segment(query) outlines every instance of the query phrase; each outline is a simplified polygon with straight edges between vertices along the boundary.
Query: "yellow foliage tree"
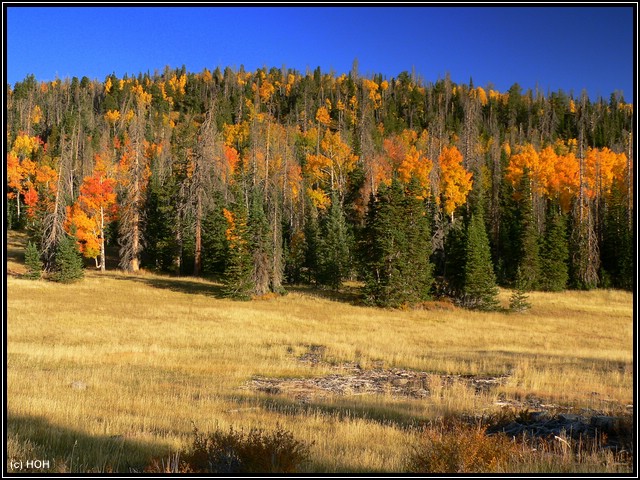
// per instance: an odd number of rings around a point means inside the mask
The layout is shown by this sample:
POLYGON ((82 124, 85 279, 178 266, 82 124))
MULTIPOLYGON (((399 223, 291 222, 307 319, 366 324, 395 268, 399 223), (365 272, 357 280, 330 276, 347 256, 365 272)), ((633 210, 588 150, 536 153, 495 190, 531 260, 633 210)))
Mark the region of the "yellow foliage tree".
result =
POLYGON ((451 215, 452 220, 456 208, 465 203, 468 195, 472 187, 472 173, 467 171, 462 165, 463 156, 455 146, 447 147, 445 145, 438 159, 441 171, 440 180, 441 203, 443 206, 445 214, 451 215))

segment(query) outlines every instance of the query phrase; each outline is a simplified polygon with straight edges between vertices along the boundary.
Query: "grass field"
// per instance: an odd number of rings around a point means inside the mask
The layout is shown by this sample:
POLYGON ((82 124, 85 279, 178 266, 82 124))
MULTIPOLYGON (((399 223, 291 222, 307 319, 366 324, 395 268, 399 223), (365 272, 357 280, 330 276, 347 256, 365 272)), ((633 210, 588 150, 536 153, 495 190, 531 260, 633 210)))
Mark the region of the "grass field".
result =
MULTIPOLYGON (((7 329, 8 459, 49 459, 52 471, 128 471, 148 463, 149 459, 190 446, 194 426, 204 432, 220 428, 286 428, 298 439, 311 444, 308 472, 403 472, 407 456, 420 437, 418 425, 446 416, 489 414, 526 404, 533 398, 552 409, 578 412, 586 409, 612 415, 629 412, 633 401, 633 310, 632 293, 609 290, 530 294, 531 310, 523 314, 473 312, 435 303, 421 310, 397 311, 364 307, 327 294, 303 288, 292 289, 287 296, 239 303, 222 298, 220 284, 200 279, 87 271, 84 281, 70 285, 21 279, 24 236, 11 232, 7 244, 7 329), (302 399, 290 392, 266 393, 249 388, 252 378, 316 378, 345 371, 340 366, 357 364, 362 370, 393 369, 428 372, 432 379, 426 399, 380 394, 310 394, 302 399), (478 393, 465 381, 443 382, 443 375, 505 376, 503 383, 478 393), (311 352, 316 352, 316 362, 299 361, 311 352)), ((568 471, 624 472, 631 467, 594 458, 560 464, 568 471)), ((547 461, 513 466, 513 470, 548 471, 557 467, 547 461)), ((502 305, 507 306, 510 292, 501 290, 502 305)))

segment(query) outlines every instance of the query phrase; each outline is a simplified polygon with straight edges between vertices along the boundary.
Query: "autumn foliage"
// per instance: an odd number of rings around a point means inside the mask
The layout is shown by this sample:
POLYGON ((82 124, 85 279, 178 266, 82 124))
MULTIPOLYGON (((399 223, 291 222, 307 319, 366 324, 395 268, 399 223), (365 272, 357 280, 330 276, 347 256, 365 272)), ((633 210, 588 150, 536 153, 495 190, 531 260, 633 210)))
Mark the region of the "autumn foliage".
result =
POLYGON ((633 108, 617 92, 608 99, 593 100, 557 92, 524 91, 517 83, 507 90, 453 83, 449 77, 428 84, 405 71, 393 78, 349 72, 337 75, 316 70, 302 73, 292 69, 204 69, 200 74, 167 67, 163 72, 118 78, 114 73, 101 81, 82 79, 37 82, 31 76, 7 90, 7 202, 10 225, 28 229, 49 267, 63 232, 72 232, 82 253, 103 269, 107 239, 117 242, 120 268, 133 272, 142 267, 178 273, 253 280, 241 288, 243 296, 281 291, 283 282, 316 281, 326 247, 328 223, 344 216, 345 275, 362 281, 367 270, 364 234, 374 199, 396 182, 412 193, 401 201, 415 204, 430 231, 428 255, 439 292, 463 292, 466 244, 471 216, 481 203, 497 283, 512 288, 523 257, 522 231, 529 229, 542 239, 550 228, 548 212, 559 214, 572 235, 554 235, 554 242, 567 242, 559 251, 570 251, 568 286, 623 285, 630 262, 619 257, 631 258, 633 206, 633 108), (523 214, 523 183, 527 183, 531 213, 523 214), (313 239, 313 221, 323 238, 313 239))

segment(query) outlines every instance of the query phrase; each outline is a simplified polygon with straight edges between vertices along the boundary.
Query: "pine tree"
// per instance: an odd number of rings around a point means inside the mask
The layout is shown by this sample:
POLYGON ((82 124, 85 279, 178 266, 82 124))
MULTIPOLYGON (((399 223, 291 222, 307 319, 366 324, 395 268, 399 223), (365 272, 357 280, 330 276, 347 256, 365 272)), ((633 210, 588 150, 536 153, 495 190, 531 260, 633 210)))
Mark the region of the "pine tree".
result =
POLYGON ((574 206, 574 210, 572 218, 570 241, 570 249, 571 253, 570 264, 570 277, 572 286, 577 289, 589 290, 597 287, 599 280, 598 272, 600 268, 600 258, 597 241, 595 233, 593 217, 590 206, 587 201, 581 209, 578 203, 579 199, 574 206), (582 218, 579 216, 580 209, 584 212, 582 218))
POLYGON ((401 218, 398 206, 401 200, 401 188, 399 182, 395 181, 389 186, 381 185, 373 203, 368 206, 370 210, 367 219, 364 263, 365 267, 365 294, 368 302, 381 306, 398 306, 399 302, 395 294, 395 288, 396 280, 399 275, 397 260, 401 252, 406 246, 403 232, 399 225, 401 218))
POLYGON ((467 231, 462 218, 458 218, 455 222, 450 225, 445 239, 444 250, 445 254, 444 269, 444 275, 446 282, 446 288, 445 293, 454 298, 460 298, 464 295, 465 277, 465 270, 467 251, 467 231))
POLYGON ((628 220, 628 209, 622 192, 618 185, 614 184, 610 197, 610 204, 607 209, 603 239, 602 256, 602 266, 611 277, 613 286, 629 290, 633 288, 634 265, 633 244, 633 237, 628 220))
POLYGON ((247 214, 242 201, 239 201, 234 212, 224 209, 223 212, 228 223, 228 227, 226 231, 226 236, 229 246, 229 256, 227 262, 227 267, 223 276, 224 290, 225 295, 231 298, 241 300, 249 300, 255 288, 252 275, 253 271, 253 261, 250 246, 250 238, 247 223, 247 214))
POLYGON ((519 313, 531 308, 531 305, 528 301, 528 296, 526 292, 528 291, 528 281, 522 273, 522 269, 518 268, 516 277, 515 288, 510 298, 509 309, 512 312, 519 313))
POLYGON ((424 301, 431 298, 431 287, 433 283, 433 266, 430 260, 432 248, 430 227, 424 200, 420 196, 420 187, 416 180, 412 179, 407 188, 403 204, 402 214, 405 221, 407 248, 405 252, 403 269, 406 291, 404 295, 406 301, 410 303, 424 301))
POLYGON ((41 259, 40 254, 35 243, 30 241, 29 241, 26 248, 25 253, 25 265, 28 271, 24 274, 24 278, 36 280, 40 279, 42 277, 43 269, 43 263, 41 259))
POLYGON ((521 259, 518 267, 520 279, 516 281, 524 282, 528 290, 533 290, 537 288, 539 280, 540 274, 539 237, 534 217, 530 176, 528 171, 525 167, 518 191, 521 197, 520 204, 520 237, 521 259))
POLYGON ((253 259, 252 282, 254 286, 253 294, 259 296, 271 292, 270 282, 271 278, 273 248, 272 248, 269 224, 264 210, 264 206, 261 193, 253 189, 251 199, 251 205, 248 223, 250 238, 250 248, 253 259))
POLYGON ((203 219, 202 226, 202 266, 204 275, 213 275, 220 274, 225 271, 229 248, 225 233, 227 226, 221 207, 217 207, 206 213, 203 219))
POLYGON ((548 210, 546 224, 546 228, 541 251, 541 269, 544 273, 540 278, 540 288, 547 291, 561 291, 565 289, 569 278, 568 271, 568 261, 569 257, 567 240, 566 225, 566 218, 553 207, 548 210))
POLYGON ((495 310, 500 306, 497 297, 498 293, 495 276, 491 260, 490 249, 484 221, 482 209, 478 208, 476 212, 472 214, 468 228, 467 235, 464 294, 463 303, 466 307, 482 310, 495 310))
POLYGON ((398 180, 394 179, 390 187, 380 186, 374 205, 370 205, 371 212, 368 217, 366 249, 368 250, 365 260, 366 282, 365 291, 369 302, 382 306, 396 307, 413 304, 430 298, 430 289, 433 282, 432 266, 430 262, 431 244, 428 221, 423 203, 417 196, 418 186, 413 182, 405 189, 398 180))
POLYGON ((305 246, 304 253, 304 267, 307 273, 307 283, 318 283, 319 256, 320 232, 318 222, 318 213, 316 208, 310 201, 305 218, 304 229, 304 242, 305 246))
POLYGON ((68 235, 64 235, 60 240, 57 247, 54 262, 54 271, 52 277, 54 281, 62 283, 71 283, 83 278, 84 274, 82 257, 79 251, 75 237, 68 235))
POLYGON ((335 290, 339 289, 342 285, 343 280, 349 275, 350 253, 350 238, 343 210, 336 194, 334 193, 331 198, 331 206, 322 226, 322 237, 320 245, 319 266, 319 280, 321 284, 326 285, 335 290))

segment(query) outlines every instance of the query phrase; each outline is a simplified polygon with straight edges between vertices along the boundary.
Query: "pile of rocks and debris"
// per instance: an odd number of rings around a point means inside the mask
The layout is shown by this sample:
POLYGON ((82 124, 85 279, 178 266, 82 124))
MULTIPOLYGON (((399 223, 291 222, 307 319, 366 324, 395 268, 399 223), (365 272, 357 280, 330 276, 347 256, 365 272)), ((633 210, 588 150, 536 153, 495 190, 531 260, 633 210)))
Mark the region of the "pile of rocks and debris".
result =
POLYGON ((576 443, 591 440, 597 442, 599 447, 612 450, 618 453, 631 451, 633 439, 633 423, 631 415, 613 416, 586 412, 582 414, 563 413, 553 414, 547 411, 540 411, 530 412, 526 411, 517 418, 513 419, 507 423, 500 423, 487 428, 487 434, 504 433, 516 439, 531 439, 554 440, 564 443, 569 446, 576 443))
MULTIPOLYGON (((387 395, 420 399, 428 398, 436 388, 450 387, 457 383, 472 388, 476 394, 485 394, 508 381, 509 375, 488 376, 466 375, 450 375, 396 368, 384 369, 381 363, 370 363, 366 369, 356 362, 348 362, 331 366, 325 359, 325 347, 321 345, 308 345, 304 353, 296 357, 298 361, 315 366, 330 366, 334 372, 324 376, 304 378, 277 378, 255 377, 245 387, 264 393, 289 396, 302 403, 331 396, 362 395, 387 395)), ((598 443, 599 448, 607 448, 619 452, 632 451, 632 415, 612 416, 597 412, 567 413, 558 413, 561 408, 533 395, 517 400, 508 398, 501 392, 494 403, 510 411, 520 411, 519 415, 493 422, 487 429, 487 434, 504 433, 514 438, 564 442, 568 445, 572 442, 593 441, 598 443)))

